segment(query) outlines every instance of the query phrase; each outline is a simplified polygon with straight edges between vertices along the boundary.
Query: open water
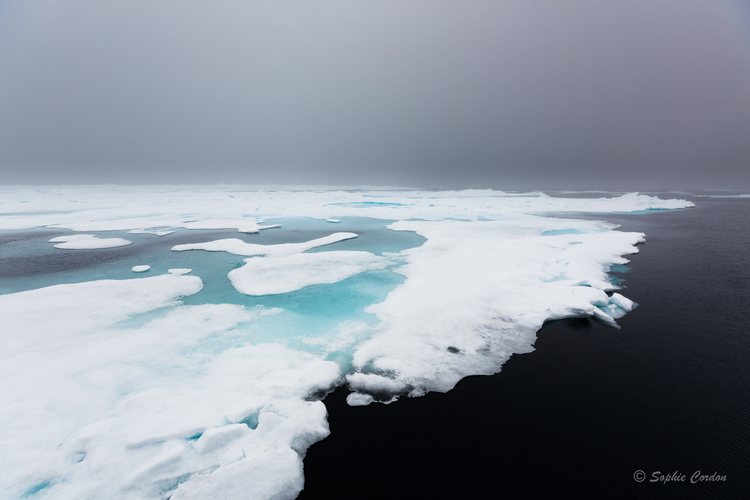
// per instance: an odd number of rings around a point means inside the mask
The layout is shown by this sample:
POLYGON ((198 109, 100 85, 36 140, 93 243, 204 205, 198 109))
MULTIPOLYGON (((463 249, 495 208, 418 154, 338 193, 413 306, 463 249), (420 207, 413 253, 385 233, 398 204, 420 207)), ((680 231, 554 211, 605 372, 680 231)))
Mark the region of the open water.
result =
POLYGON ((624 294, 640 306, 620 320, 621 331, 587 319, 549 322, 539 333, 535 352, 513 356, 496 376, 464 378, 451 392, 412 399, 403 398, 388 406, 348 407, 345 402, 346 389, 340 388, 326 398, 332 435, 309 448, 305 462, 306 486, 299 499, 471 498, 747 498, 750 493, 750 199, 695 198, 695 209, 632 215, 590 215, 582 217, 621 224, 623 230, 645 232, 647 241, 618 276, 627 288, 624 294), (695 472, 725 476, 726 481, 691 483, 695 472), (674 473, 684 481, 651 481, 674 473), (635 481, 636 470, 644 473, 643 483, 635 481))

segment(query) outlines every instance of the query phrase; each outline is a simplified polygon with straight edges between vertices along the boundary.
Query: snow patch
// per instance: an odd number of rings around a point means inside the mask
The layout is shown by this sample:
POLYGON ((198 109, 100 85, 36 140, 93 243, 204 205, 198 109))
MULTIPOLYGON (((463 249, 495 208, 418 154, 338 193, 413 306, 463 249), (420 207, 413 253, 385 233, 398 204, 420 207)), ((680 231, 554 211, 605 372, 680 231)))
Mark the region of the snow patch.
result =
POLYGON ((100 498, 152 499, 171 495, 175 498, 293 498, 303 486, 301 456, 310 445, 328 435, 325 405, 306 397, 329 388, 341 377, 338 364, 279 344, 243 345, 226 344, 218 353, 205 340, 235 335, 263 313, 232 304, 181 306, 178 299, 202 289, 199 277, 167 274, 148 278, 95 281, 0 295, 0 314, 3 318, 4 344, 0 359, 0 440, 9 453, 0 454, 0 488, 8 498, 19 498, 44 482, 47 495, 61 499, 100 498), (122 328, 118 322, 134 315, 171 306, 167 314, 136 328, 122 328), (254 430, 236 419, 248 418, 247 412, 256 413, 257 426, 254 430))
POLYGON ((406 281, 391 292, 383 302, 366 308, 380 320, 371 337, 358 345, 353 356, 355 372, 346 375, 349 386, 361 393, 373 394, 378 401, 384 399, 384 394, 418 396, 430 391, 446 392, 465 376, 496 373, 511 354, 531 351, 537 332, 546 320, 589 315, 616 327, 615 319, 602 309, 610 304, 617 309, 626 309, 628 304, 617 295, 613 300, 605 292, 616 288, 605 274, 610 265, 627 263, 622 255, 638 252, 636 244, 643 241, 643 234, 612 231, 609 226, 589 221, 528 217, 501 221, 401 221, 390 225, 390 229, 414 231, 428 239, 423 246, 403 251, 407 263, 397 271, 406 276, 406 281), (577 231, 560 231, 544 237, 546 231, 557 231, 559 227, 577 231))
POLYGON ((310 249, 358 237, 356 233, 346 232, 339 232, 320 238, 301 243, 291 243, 271 245, 250 244, 238 239, 227 239, 217 240, 205 243, 176 245, 171 250, 176 251, 199 250, 212 251, 222 251, 243 256, 258 256, 262 255, 271 256, 276 256, 289 255, 303 252, 310 249))
POLYGON ((310 285, 335 283, 365 271, 384 268, 389 264, 386 259, 368 252, 356 251, 332 251, 317 253, 301 253, 276 257, 257 257, 246 259, 243 267, 230 271, 228 276, 232 284, 240 293, 257 296, 288 293, 310 285))
POLYGON ((158 236, 164 236, 175 233, 171 230, 156 230, 138 229, 134 229, 127 232, 134 234, 150 234, 158 236))
POLYGON ((192 269, 186 268, 175 268, 171 269, 168 269, 168 273, 172 274, 173 275, 184 275, 189 273, 192 272, 192 269))
POLYGON ((62 236, 50 239, 49 242, 58 243, 53 247, 61 249, 102 249, 119 247, 133 244, 133 242, 122 238, 100 238, 95 235, 81 234, 80 235, 62 236))
POLYGON ((261 226, 256 219, 249 218, 247 219, 209 219, 183 223, 182 227, 189 229, 236 229, 240 232, 245 233, 258 233, 260 230, 281 227, 280 225, 271 225, 261 226))

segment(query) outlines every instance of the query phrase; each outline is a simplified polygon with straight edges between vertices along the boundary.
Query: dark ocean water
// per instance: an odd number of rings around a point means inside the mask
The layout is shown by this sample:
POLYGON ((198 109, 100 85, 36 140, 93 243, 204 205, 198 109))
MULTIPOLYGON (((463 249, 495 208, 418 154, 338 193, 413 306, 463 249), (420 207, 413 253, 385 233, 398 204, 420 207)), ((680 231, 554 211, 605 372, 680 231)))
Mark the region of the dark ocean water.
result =
POLYGON ((539 332, 534 353, 513 356, 498 375, 463 379, 451 392, 412 399, 404 398, 391 405, 346 406, 346 389, 340 388, 326 398, 332 435, 309 449, 305 461, 306 486, 299 499, 444 498, 750 498, 750 199, 695 198, 696 209, 640 215, 600 215, 584 217, 622 224, 622 230, 645 232, 648 240, 631 259, 630 271, 619 275, 627 288, 622 293, 641 305, 619 321, 621 331, 585 319, 550 322, 539 332), (695 472, 725 476, 726 481, 690 483, 695 472), (684 481, 650 482, 656 472, 684 476, 684 481), (635 482, 634 472, 644 472, 645 482, 635 482))

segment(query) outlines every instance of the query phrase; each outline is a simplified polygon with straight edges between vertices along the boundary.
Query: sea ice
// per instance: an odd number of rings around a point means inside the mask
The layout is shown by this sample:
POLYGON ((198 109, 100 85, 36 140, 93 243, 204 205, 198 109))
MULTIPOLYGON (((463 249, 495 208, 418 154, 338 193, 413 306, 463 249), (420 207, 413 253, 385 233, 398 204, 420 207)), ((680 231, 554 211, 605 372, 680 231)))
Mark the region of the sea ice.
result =
POLYGON ((79 234, 80 235, 62 236, 50 239, 49 242, 58 243, 53 247, 61 249, 101 249, 112 248, 130 245, 134 242, 120 238, 99 238, 95 235, 79 234))
POLYGON ((629 313, 633 309, 634 303, 633 301, 623 296, 618 293, 613 293, 610 298, 609 301, 624 311, 629 313))
POLYGON ((314 284, 328 284, 337 282, 368 270, 381 269, 387 266, 387 260, 368 252, 356 251, 330 251, 318 253, 299 253, 274 257, 255 257, 246 259, 243 267, 231 271, 228 275, 232 284, 240 293, 257 296, 286 293, 314 284))
POLYGON ((428 391, 448 391, 464 376, 496 373, 512 353, 530 352, 537 331, 546 320, 578 316, 591 316, 611 324, 615 321, 597 306, 610 303, 605 291, 614 289, 605 272, 609 263, 625 263, 621 255, 637 252, 636 244, 643 241, 643 234, 612 231, 597 223, 533 217, 508 221, 467 222, 453 221, 401 221, 388 226, 395 230, 412 230, 427 238, 425 245, 405 251, 407 264, 399 270, 408 279, 383 301, 368 308, 380 321, 373 336, 359 345, 354 352, 355 372, 346 376, 351 387, 381 399, 396 394, 421 395, 428 391), (549 236, 541 235, 560 224, 575 225, 579 231, 549 236), (573 238, 582 244, 572 246, 568 244, 573 238))
POLYGON ((199 277, 166 274, 149 278, 97 281, 51 287, 0 296, 0 312, 4 319, 4 331, 25 333, 5 339, 0 359, 0 435, 5 452, 0 457, 2 498, 21 498, 38 488, 51 498, 70 499, 119 498, 136 499, 161 498, 168 491, 176 498, 271 498, 283 494, 296 495, 302 487, 301 456, 309 445, 329 434, 324 404, 304 399, 311 393, 329 388, 341 377, 337 364, 278 344, 231 346, 218 351, 205 341, 231 335, 263 313, 234 305, 179 306, 179 297, 197 292, 202 287, 199 277), (172 306, 170 312, 136 328, 119 327, 118 323, 132 315, 172 306), (255 424, 250 428, 245 421, 253 416, 255 424))
MULTIPOLYGON (((568 317, 592 317, 610 324, 635 307, 606 273, 613 265, 629 262, 622 256, 636 252, 645 235, 618 231, 612 224, 546 216, 550 214, 632 212, 693 207, 687 200, 665 200, 636 193, 600 198, 558 198, 540 192, 377 190, 260 190, 243 187, 106 187, 0 188, 0 229, 63 228, 78 231, 119 230, 160 235, 179 227, 194 230, 227 228, 250 233, 273 227, 261 221, 284 217, 362 217, 393 221, 390 230, 415 232, 427 239, 422 246, 391 254, 318 248, 358 236, 344 231, 301 243, 262 245, 231 239, 173 246, 173 250, 221 251, 246 257, 243 267, 220 269, 212 276, 200 259, 221 261, 214 255, 176 255, 168 274, 130 279, 89 281, 0 295, 1 338, 0 363, 0 497, 12 499, 43 497, 61 499, 171 499, 294 498, 303 488, 302 458, 308 446, 329 434, 325 407, 318 398, 337 385, 348 384, 353 391, 346 400, 353 406, 450 389, 464 376, 496 373, 512 354, 530 352, 543 321, 568 317), (304 312, 271 314, 280 310, 222 303, 187 304, 208 282, 228 279, 255 304, 284 300, 281 294, 319 283, 317 293, 355 274, 388 268, 404 277, 380 302, 331 322, 331 328, 311 336, 304 312), (283 330, 285 335, 260 335, 259 324, 283 330)), ((85 248, 127 240, 79 234, 52 240, 68 248, 85 248)))
POLYGON ((236 229, 240 232, 245 233, 258 233, 260 230, 280 227, 280 225, 270 225, 262 226, 252 217, 247 219, 209 219, 183 223, 182 226, 188 229, 236 229))
POLYGON ((148 265, 138 265, 132 267, 132 271, 138 273, 140 273, 145 272, 150 270, 150 266, 148 265))
POLYGON ((205 243, 176 245, 171 250, 176 251, 199 250, 212 251, 222 251, 243 256, 256 256, 260 255, 273 256, 280 256, 300 253, 310 249, 358 237, 356 233, 346 232, 339 232, 328 236, 301 243, 289 243, 272 245, 250 244, 238 239, 229 239, 217 240, 205 243))
POLYGON ((192 272, 192 269, 184 268, 175 268, 171 269, 168 269, 168 273, 172 274, 173 275, 184 275, 189 273, 192 272))
POLYGON ((133 229, 127 232, 134 234, 152 234, 158 236, 164 236, 175 233, 171 230, 153 230, 137 229, 133 229))
POLYGON ((203 229, 232 228, 244 232, 256 232, 270 226, 260 226, 259 220, 275 217, 300 216, 327 219, 334 205, 338 216, 354 216, 396 220, 416 219, 435 220, 458 218, 472 220, 504 218, 514 214, 538 214, 568 212, 592 213, 635 212, 692 207, 693 203, 681 199, 664 200, 657 197, 631 193, 616 197, 578 198, 551 197, 539 192, 522 194, 488 190, 436 191, 383 190, 377 191, 346 191, 335 188, 324 188, 313 190, 282 190, 266 191, 243 187, 219 188, 141 187, 99 186, 94 188, 73 186, 41 190, 0 187, 0 229, 19 229, 39 227, 53 227, 84 231, 178 228, 203 229), (373 196, 378 196, 379 203, 370 203, 373 196))

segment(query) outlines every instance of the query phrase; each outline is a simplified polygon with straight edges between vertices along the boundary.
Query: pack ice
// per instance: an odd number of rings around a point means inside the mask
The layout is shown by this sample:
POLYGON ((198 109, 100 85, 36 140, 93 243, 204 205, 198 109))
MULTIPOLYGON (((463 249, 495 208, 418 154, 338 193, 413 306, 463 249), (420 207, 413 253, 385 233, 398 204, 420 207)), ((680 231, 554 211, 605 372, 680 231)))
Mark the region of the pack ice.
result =
MULTIPOLYGON (((244 187, 131 187, 1 188, 0 230, 21 232, 49 228, 75 233, 55 240, 60 252, 101 252, 130 240, 107 236, 106 231, 125 231, 143 238, 171 238, 173 232, 230 229, 251 234, 278 226, 274 218, 309 217, 343 229, 359 216, 387 221, 389 231, 417 233, 425 238, 423 245, 394 253, 343 246, 359 240, 356 228, 294 243, 261 244, 234 238, 175 245, 159 258, 187 255, 213 263, 219 254, 244 256, 240 266, 200 275, 176 264, 166 272, 144 265, 135 242, 131 261, 123 261, 124 279, 87 279, 83 269, 79 281, 0 295, 2 348, 0 362, 0 498, 104 499, 246 499, 295 498, 304 487, 303 458, 308 447, 329 434, 323 395, 339 384, 350 387, 349 404, 360 405, 450 390, 464 376, 496 373, 512 354, 531 351, 537 329, 548 319, 590 316, 611 325, 635 306, 607 276, 611 265, 625 264, 645 235, 618 231, 608 223, 559 217, 566 213, 640 212, 686 208, 693 203, 631 193, 607 198, 555 198, 536 192, 307 189, 263 189, 244 187), (328 331, 314 331, 303 318, 285 312, 285 297, 295 300, 309 287, 344 287, 358 276, 386 272, 401 275, 379 300, 353 315, 338 315, 328 331), (231 304, 206 293, 203 284, 227 279, 241 295, 231 304), (278 329, 279 335, 260 335, 270 329, 278 329)), ((323 316, 339 311, 332 303, 329 311, 314 311, 323 316)))

